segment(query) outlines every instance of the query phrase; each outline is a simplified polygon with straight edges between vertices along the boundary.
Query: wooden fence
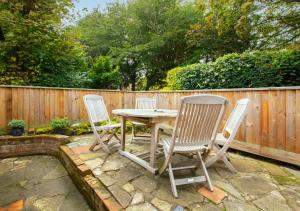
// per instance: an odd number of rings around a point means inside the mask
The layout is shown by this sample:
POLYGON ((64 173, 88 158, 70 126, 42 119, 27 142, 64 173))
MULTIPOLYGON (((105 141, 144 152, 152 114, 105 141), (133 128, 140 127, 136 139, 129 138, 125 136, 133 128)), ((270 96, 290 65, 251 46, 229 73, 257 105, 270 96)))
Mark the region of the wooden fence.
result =
POLYGON ((24 119, 28 126, 31 127, 48 124, 50 120, 56 117, 67 117, 73 121, 87 121, 87 116, 82 99, 85 94, 95 94, 103 96, 108 110, 111 115, 111 109, 122 108, 133 108, 135 104, 135 99, 139 97, 152 97, 157 99, 159 108, 165 108, 176 109, 179 105, 181 96, 201 93, 222 95, 229 100, 229 105, 226 112, 225 119, 227 118, 237 100, 245 97, 251 100, 250 108, 247 116, 237 135, 232 147, 244 151, 300 165, 300 87, 269 88, 243 89, 208 90, 186 91, 145 91, 139 92, 119 91, 75 89, 33 87, 24 87, 0 86, 0 127, 4 127, 12 118, 24 119))

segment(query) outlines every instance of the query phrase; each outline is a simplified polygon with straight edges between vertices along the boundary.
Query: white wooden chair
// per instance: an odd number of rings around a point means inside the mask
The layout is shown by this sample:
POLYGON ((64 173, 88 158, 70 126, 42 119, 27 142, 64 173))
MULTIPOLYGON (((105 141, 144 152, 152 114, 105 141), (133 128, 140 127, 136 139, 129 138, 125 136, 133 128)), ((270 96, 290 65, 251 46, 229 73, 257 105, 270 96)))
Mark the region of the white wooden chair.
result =
POLYGON ((226 154, 226 153, 238 130, 247 113, 248 108, 250 100, 248 99, 242 99, 237 102, 235 107, 231 113, 223 129, 222 133, 218 133, 216 137, 216 139, 214 143, 213 150, 214 155, 212 157, 208 158, 206 162, 205 163, 206 167, 208 167, 215 163, 216 161, 221 160, 222 160, 230 171, 235 172, 236 172, 236 170, 231 163, 228 158, 226 154), (222 144, 222 147, 218 146, 222 144))
MULTIPOLYGON (((176 186, 207 181, 208 185, 210 191, 214 191, 201 154, 209 151, 213 145, 214 140, 226 106, 227 100, 222 97, 214 95, 194 95, 182 98, 180 107, 173 131, 172 136, 167 138, 163 139, 163 148, 165 156, 165 161, 159 172, 161 174, 167 169, 169 176, 173 194, 177 199, 178 195, 176 186), (171 164, 173 153, 197 153, 198 165, 204 170, 204 176, 198 176, 190 178, 175 179, 172 171, 193 168, 197 166, 189 166, 173 168, 171 164)), ((157 128, 157 133, 160 131, 157 128)))
MULTIPOLYGON (((150 98, 137 98, 135 108, 138 109, 156 109, 157 107, 157 103, 156 99, 150 98)), ((146 126, 146 124, 137 122, 132 122, 132 131, 131 142, 132 142, 136 140, 151 140, 151 136, 149 135, 138 135, 136 132, 136 126, 146 126)))
POLYGON ((110 153, 110 147, 117 145, 115 144, 119 145, 120 140, 120 139, 116 134, 116 130, 121 127, 121 123, 113 124, 111 123, 105 104, 102 96, 94 95, 85 95, 83 98, 84 102, 88 115, 91 127, 96 139, 94 143, 91 145, 90 150, 94 150, 95 147, 98 143, 106 152, 110 153), (115 137, 119 142, 110 142, 110 141, 112 137, 115 137), (94 125, 98 123, 104 122, 107 124, 100 126, 99 126, 94 125), (103 137, 110 132, 110 134, 106 140, 103 140, 103 137), (99 132, 102 131, 99 135, 98 131, 99 132), (109 143, 103 143, 107 141, 109 143))

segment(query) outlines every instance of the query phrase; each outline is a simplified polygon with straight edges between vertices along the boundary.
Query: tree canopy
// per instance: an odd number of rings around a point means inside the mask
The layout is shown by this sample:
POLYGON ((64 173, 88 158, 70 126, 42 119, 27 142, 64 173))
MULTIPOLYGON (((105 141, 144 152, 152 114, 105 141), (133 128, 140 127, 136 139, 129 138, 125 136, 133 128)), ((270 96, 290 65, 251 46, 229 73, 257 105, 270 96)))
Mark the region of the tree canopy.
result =
POLYGON ((166 84, 166 77, 169 70, 178 67, 196 63, 207 63, 212 62, 227 54, 263 50, 273 50, 288 49, 299 50, 300 34, 300 2, 295 0, 144 0, 115 1, 104 8, 91 11, 74 24, 68 23, 69 12, 75 0, 1 0, 0 8, 0 84, 32 85, 51 86, 122 89, 143 90, 163 88, 166 84))

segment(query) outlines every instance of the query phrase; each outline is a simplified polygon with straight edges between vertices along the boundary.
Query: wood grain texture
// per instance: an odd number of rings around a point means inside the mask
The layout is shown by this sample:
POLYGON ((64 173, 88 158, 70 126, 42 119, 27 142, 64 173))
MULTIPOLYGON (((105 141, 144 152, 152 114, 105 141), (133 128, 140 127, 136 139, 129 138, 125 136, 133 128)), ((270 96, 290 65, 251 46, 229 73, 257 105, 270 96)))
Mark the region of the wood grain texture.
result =
MULTIPOLYGON (((140 91, 136 92, 124 91, 97 90, 85 89, 75 89, 31 87, 0 86, 0 127, 5 127, 12 118, 23 119, 29 127, 41 125, 47 125, 54 117, 68 117, 72 122, 81 121, 87 121, 87 115, 82 99, 85 94, 95 94, 103 96, 108 111, 112 118, 117 118, 110 112, 114 109, 127 108, 134 108, 136 99, 143 97, 152 98, 156 99, 158 108, 165 109, 178 109, 182 97, 194 94, 214 94, 223 96, 227 98, 229 102, 221 125, 221 129, 238 99, 249 98, 251 102, 248 114, 245 120, 242 124, 235 139, 239 140, 239 149, 246 151, 250 151, 255 148, 255 153, 263 155, 257 148, 258 146, 263 148, 274 149, 275 154, 278 150, 300 154, 300 87, 261 88, 255 89, 233 89, 211 90, 173 91, 140 91), (245 145, 243 149, 243 142, 245 145)), ((282 153, 271 157, 281 157, 282 153)))

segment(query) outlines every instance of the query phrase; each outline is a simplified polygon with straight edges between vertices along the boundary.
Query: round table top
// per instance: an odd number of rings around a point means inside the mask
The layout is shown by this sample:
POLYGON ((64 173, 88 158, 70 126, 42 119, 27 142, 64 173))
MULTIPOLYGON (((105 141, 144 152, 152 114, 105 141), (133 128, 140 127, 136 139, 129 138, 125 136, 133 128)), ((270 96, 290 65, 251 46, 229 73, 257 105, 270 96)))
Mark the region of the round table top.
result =
POLYGON ((116 110, 112 110, 112 113, 117 115, 124 116, 140 117, 149 118, 168 117, 176 117, 177 115, 177 110, 159 109, 114 109, 116 110))

